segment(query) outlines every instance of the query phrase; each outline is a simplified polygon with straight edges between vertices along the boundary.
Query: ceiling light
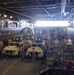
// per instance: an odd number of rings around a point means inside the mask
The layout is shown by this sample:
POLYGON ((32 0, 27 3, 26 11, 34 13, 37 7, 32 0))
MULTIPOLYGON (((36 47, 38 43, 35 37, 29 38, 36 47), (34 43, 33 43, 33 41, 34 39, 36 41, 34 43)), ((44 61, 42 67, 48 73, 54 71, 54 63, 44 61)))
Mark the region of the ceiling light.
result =
POLYGON ((66 27, 70 24, 69 23, 68 21, 37 21, 35 24, 35 26, 40 27, 66 27))
POLYGON ((63 15, 65 16, 69 14, 69 12, 64 12, 63 15))
POLYGON ((7 17, 7 15, 4 15, 4 17, 7 17))
POLYGON ((66 13, 62 14, 65 16, 68 14, 66 13))
POLYGON ((13 16, 10 16, 10 18, 13 18, 13 16))

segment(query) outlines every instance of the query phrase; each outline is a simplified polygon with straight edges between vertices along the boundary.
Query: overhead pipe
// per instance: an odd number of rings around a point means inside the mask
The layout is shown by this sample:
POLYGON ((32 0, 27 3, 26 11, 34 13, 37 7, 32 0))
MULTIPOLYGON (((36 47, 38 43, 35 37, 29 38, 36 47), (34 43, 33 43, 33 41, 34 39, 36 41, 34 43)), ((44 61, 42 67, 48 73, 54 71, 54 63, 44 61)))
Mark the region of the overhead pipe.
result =
MULTIPOLYGON (((47 13, 48 16, 52 17, 49 13, 45 8, 40 8, 43 10, 47 13)), ((38 1, 40 0, 35 0, 37 1, 40 6, 42 4, 38 1)))
MULTIPOLYGON (((6 7, 9 8, 13 9, 16 8, 21 8, 19 9, 24 8, 45 8, 50 7, 48 8, 55 7, 58 5, 56 4, 53 5, 40 5, 30 6, 26 6, 14 7, 6 7)), ((61 6, 60 2, 59 5, 60 6, 61 6)))
MULTIPOLYGON (((22 10, 40 10, 41 8, 24 8, 26 9, 22 8, 21 9, 22 10)), ((59 7, 50 7, 52 8, 48 7, 45 9, 50 9, 61 8, 59 7)), ((14 8, 14 10, 21 10, 19 9, 21 8, 16 8, 18 9, 14 8)), ((42 8, 42 9, 43 9, 44 8, 42 8)), ((37 13, 37 12, 36 11, 36 13, 37 13)))
POLYGON ((8 11, 19 15, 26 17, 33 19, 34 19, 36 18, 26 15, 22 14, 12 10, 6 8, 0 7, 0 9, 8 11))
MULTIPOLYGON (((14 7, 11 6, 6 8, 10 8, 13 9, 16 8, 21 8, 19 9, 24 8, 24 9, 27 8, 48 8, 49 6, 49 8, 53 7, 57 7, 57 4, 52 4, 54 5, 40 5, 30 6, 26 6, 14 7)), ((68 3, 67 4, 66 2, 67 6, 71 6, 72 2, 68 3)), ((62 3, 58 3, 59 8, 61 6, 62 8, 62 3)))
POLYGON ((62 0, 61 7, 61 15, 65 13, 65 11, 67 0, 62 0))
POLYGON ((12 1, 22 6, 23 5, 15 0, 12 1))
MULTIPOLYGON (((16 3, 18 3, 18 4, 23 6, 23 5, 15 0, 12 0, 16 3)), ((37 12, 30 10, 33 12, 36 14, 37 14, 37 12)), ((34 0, 32 1, 36 2, 34 0)))
POLYGON ((74 16, 74 8, 73 8, 70 13, 68 18, 66 19, 69 20, 74 16))

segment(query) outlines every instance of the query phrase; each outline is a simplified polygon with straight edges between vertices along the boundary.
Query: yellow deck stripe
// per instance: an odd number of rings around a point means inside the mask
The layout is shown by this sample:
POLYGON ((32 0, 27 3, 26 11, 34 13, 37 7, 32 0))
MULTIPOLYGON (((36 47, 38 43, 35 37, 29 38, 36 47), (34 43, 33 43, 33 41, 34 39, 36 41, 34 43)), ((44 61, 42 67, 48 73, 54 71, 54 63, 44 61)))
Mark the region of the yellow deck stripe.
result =
POLYGON ((13 63, 6 69, 2 75, 6 75, 7 72, 11 69, 13 65, 17 63, 19 60, 19 59, 13 63))

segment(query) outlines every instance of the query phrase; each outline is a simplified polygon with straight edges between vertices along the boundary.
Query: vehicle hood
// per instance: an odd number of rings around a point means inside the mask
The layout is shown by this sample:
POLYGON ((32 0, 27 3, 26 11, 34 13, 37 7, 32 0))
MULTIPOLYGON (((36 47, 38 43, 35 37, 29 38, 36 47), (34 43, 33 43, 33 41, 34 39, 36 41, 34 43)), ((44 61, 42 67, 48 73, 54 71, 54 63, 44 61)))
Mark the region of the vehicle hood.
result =
POLYGON ((3 49, 5 50, 17 50, 17 47, 15 46, 8 46, 3 49))
POLYGON ((33 52, 43 52, 43 51, 40 47, 31 47, 27 50, 30 52, 35 51, 33 52), (32 49, 34 48, 34 50, 32 49))

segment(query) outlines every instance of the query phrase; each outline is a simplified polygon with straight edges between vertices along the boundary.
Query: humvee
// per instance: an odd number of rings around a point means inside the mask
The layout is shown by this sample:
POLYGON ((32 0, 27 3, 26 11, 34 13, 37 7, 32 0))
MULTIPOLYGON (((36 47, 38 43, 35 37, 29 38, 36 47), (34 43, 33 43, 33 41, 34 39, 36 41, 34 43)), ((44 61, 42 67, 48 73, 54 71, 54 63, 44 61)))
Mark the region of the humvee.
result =
POLYGON ((31 47, 29 48, 28 49, 26 53, 26 56, 30 57, 34 56, 35 57, 41 57, 39 58, 43 57, 43 53, 44 53, 42 46, 42 44, 33 43, 31 47))
POLYGON ((22 49, 23 51, 26 46, 26 41, 25 40, 21 40, 23 39, 19 37, 14 37, 16 38, 13 38, 11 43, 3 49, 3 50, 2 54, 7 55, 20 55, 20 51, 21 53, 22 49))

